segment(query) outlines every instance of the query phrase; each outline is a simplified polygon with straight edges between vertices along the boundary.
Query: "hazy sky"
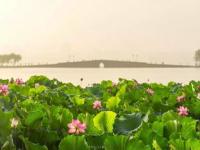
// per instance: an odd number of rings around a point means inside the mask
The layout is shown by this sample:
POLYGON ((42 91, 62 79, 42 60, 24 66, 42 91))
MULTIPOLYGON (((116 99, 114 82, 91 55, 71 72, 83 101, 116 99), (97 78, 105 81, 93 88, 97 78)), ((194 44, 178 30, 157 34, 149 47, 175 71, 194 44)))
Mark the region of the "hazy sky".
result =
POLYGON ((160 62, 192 64, 194 51, 200 47, 200 0, 0 0, 0 53, 5 53, 14 52, 22 54, 23 58, 23 62, 42 63, 50 62, 51 63, 60 61, 72 60, 73 56, 75 60, 84 59, 124 59, 131 60, 135 59, 135 55, 138 55, 137 60, 152 62, 160 62))

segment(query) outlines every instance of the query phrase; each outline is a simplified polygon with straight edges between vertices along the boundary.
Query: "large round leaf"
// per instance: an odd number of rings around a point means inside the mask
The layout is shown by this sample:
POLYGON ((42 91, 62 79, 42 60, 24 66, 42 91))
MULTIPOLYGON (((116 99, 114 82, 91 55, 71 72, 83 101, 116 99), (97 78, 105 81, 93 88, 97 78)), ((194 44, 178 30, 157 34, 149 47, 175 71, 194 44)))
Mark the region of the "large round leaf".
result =
POLYGON ((200 143, 199 139, 190 139, 188 140, 187 140, 185 144, 186 144, 186 149, 189 149, 194 150, 199 149, 200 145, 200 143))
POLYGON ((136 131, 137 129, 141 127, 142 123, 143 120, 142 115, 141 113, 134 113, 132 114, 127 114, 116 119, 114 127, 114 132, 120 134, 127 134, 131 132, 136 131))
POLYGON ((197 124, 196 120, 195 120, 191 118, 183 118, 181 121, 182 128, 181 129, 181 133, 183 138, 186 139, 195 138, 196 136, 196 124, 197 124))
POLYGON ((171 139, 169 142, 169 144, 170 150, 185 150, 185 144, 184 140, 180 139, 171 139))
POLYGON ((36 110, 36 111, 29 112, 29 113, 26 119, 25 120, 26 125, 30 126, 36 121, 42 118, 43 118, 44 114, 44 112, 40 110, 36 110))
POLYGON ((108 136, 105 141, 104 146, 105 146, 105 150, 113 150, 111 149, 115 150, 119 149, 122 150, 126 150, 127 143, 128 141, 128 137, 126 136, 119 135, 121 136, 108 136))
POLYGON ((94 116, 87 113, 88 114, 79 114, 78 119, 83 122, 87 125, 86 133, 85 134, 92 136, 98 136, 103 134, 102 130, 98 130, 94 125, 94 124, 93 120, 94 116))
POLYGON ((4 144, 2 143, 1 142, 5 142, 7 138, 11 132, 11 128, 10 123, 12 122, 10 122, 12 115, 12 113, 8 112, 2 112, 0 109, 0 120, 1 118, 0 122, 0 144, 4 144))
POLYGON ((50 110, 50 114, 49 123, 52 129, 65 128, 66 128, 68 123, 70 123, 73 117, 72 113, 67 109, 59 106, 53 106, 48 110, 50 110))
POLYGON ((94 117, 93 121, 94 123, 94 125, 95 127, 100 130, 104 132, 112 133, 113 131, 113 126, 115 121, 116 113, 111 111, 103 111, 99 113, 94 117))
POLYGON ((84 136, 67 136, 60 142, 59 146, 59 150, 89 150, 89 148, 88 144, 87 144, 84 136))
POLYGON ((132 140, 128 143, 127 148, 126 150, 151 150, 151 147, 149 145, 145 145, 141 140, 132 140))
POLYGON ((39 144, 33 143, 32 142, 27 139, 29 138, 25 138, 22 136, 20 136, 21 140, 24 142, 26 150, 48 150, 48 149, 44 144, 43 146, 39 144))
POLYGON ((112 97, 107 100, 106 104, 106 108, 110 110, 114 110, 114 109, 118 108, 119 104, 121 100, 118 96, 114 96, 116 97, 112 97))

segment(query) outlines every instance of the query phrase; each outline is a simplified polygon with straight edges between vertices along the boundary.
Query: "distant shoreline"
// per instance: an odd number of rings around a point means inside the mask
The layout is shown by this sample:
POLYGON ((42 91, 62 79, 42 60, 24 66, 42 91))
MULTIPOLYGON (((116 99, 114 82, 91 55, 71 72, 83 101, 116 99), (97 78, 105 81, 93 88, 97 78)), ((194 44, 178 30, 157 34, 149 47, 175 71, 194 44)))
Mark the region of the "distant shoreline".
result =
POLYGON ((20 66, 22 65, 10 66, 0 66, 0 68, 200 68, 200 66, 184 65, 163 64, 153 64, 142 62, 123 61, 110 60, 90 60, 86 61, 68 62, 57 63, 55 64, 50 64, 32 65, 26 65, 20 66))

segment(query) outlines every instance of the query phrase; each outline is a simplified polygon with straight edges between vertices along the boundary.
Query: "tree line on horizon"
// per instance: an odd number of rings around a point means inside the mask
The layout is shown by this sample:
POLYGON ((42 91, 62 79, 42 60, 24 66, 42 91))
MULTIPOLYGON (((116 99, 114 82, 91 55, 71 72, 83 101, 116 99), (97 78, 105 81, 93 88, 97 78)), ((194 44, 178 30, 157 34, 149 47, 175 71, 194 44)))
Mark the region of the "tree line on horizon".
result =
MULTIPOLYGON (((20 62, 22 60, 22 56, 19 54, 12 53, 8 54, 0 54, 0 64, 1 66, 7 64, 7 65, 11 64, 12 65, 16 65, 16 63, 20 62)), ((195 66, 200 66, 200 49, 199 49, 195 51, 194 59, 195 61, 195 66)))
POLYGON ((0 57, 0 64, 1 66, 7 64, 7 65, 11 64, 14 65, 20 61, 21 61, 22 58, 21 55, 13 53, 9 53, 11 54, 1 54, 0 57))
POLYGON ((194 55, 195 64, 196 66, 200 66, 200 49, 199 49, 195 51, 195 57, 194 55))

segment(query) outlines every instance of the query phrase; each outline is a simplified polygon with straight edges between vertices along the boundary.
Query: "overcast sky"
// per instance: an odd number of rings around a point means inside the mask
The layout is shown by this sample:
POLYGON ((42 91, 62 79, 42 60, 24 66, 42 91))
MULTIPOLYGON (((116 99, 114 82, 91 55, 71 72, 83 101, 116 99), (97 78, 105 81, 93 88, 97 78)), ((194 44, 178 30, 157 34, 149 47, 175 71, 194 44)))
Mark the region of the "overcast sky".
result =
POLYGON ((163 62, 181 64, 193 64, 193 57, 194 51, 200 47, 200 0, 0 0, 0 53, 7 53, 11 52, 20 53, 23 57, 23 62, 39 63, 51 63, 65 61, 75 59, 75 60, 88 59, 110 59, 135 60, 153 62, 163 62))

